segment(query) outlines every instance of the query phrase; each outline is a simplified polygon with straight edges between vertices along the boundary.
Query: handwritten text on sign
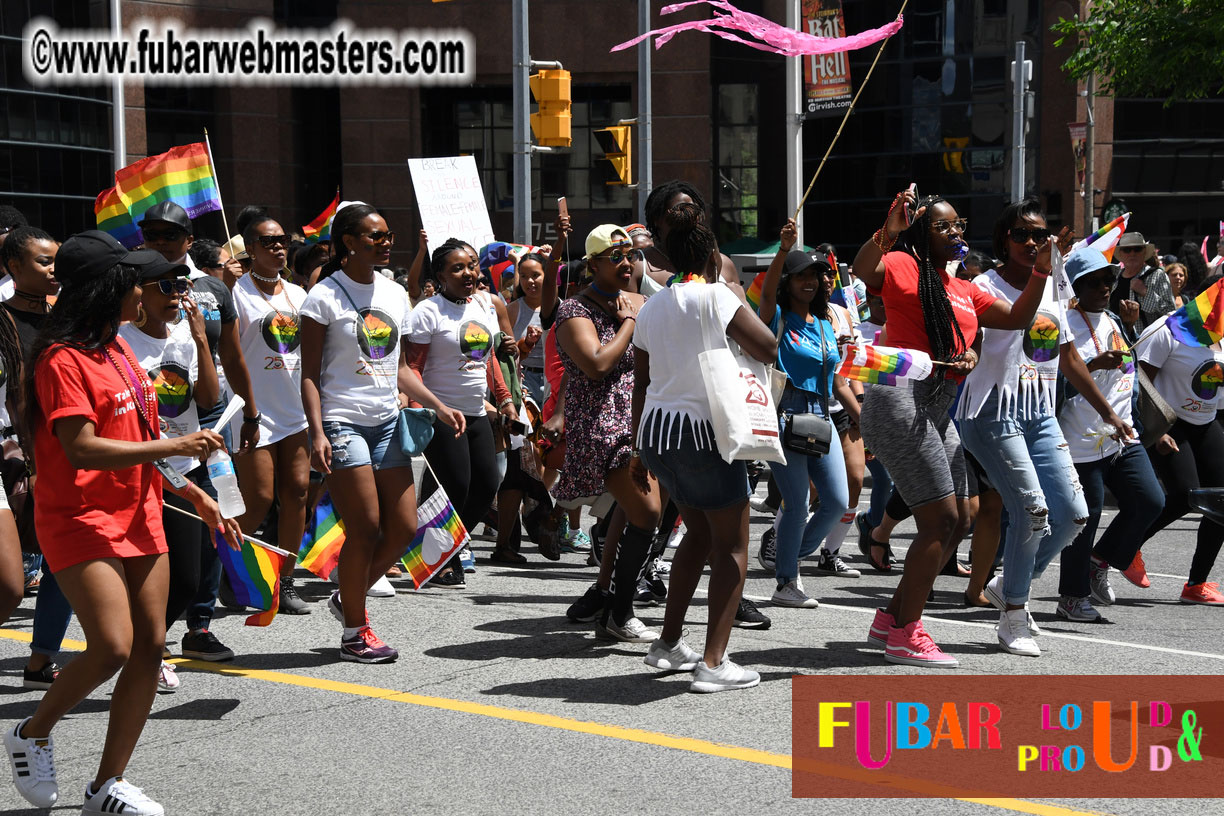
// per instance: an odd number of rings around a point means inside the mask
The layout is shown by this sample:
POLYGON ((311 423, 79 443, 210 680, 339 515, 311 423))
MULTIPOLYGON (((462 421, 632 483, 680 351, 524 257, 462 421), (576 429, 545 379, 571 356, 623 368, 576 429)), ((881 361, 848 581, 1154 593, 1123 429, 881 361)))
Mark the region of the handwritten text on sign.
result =
POLYGON ((408 163, 423 227, 430 237, 431 245, 436 246, 452 237, 467 241, 477 249, 493 240, 494 236, 480 179, 479 171, 472 156, 409 159, 408 163))

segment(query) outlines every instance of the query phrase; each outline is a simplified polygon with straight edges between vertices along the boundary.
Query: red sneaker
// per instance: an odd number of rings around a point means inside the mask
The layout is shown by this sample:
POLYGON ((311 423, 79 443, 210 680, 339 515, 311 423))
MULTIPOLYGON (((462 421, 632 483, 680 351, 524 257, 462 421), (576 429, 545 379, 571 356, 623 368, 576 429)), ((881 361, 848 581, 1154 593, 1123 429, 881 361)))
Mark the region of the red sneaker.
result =
POLYGON ((1146 572, 1145 562, 1140 551, 1136 553, 1129 567, 1121 572, 1124 577, 1135 586, 1142 588, 1150 588, 1151 584, 1146 572))
POLYGON ((1179 600, 1184 603, 1207 605, 1224 606, 1224 595, 1219 590, 1219 584, 1215 582, 1207 582, 1196 585, 1185 584, 1179 600))

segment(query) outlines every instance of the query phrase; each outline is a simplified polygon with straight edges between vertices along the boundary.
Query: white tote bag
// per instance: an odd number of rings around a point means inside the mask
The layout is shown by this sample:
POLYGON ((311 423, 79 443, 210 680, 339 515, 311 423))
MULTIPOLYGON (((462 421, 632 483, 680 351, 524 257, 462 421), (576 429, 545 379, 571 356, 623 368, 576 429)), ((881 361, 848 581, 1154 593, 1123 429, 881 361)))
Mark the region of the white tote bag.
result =
POLYGON ((720 454, 727 463, 737 460, 757 460, 784 463, 785 457, 780 443, 778 418, 765 365, 745 355, 725 334, 716 315, 714 284, 705 286, 701 294, 700 315, 704 350, 698 358, 711 410, 713 430, 720 454))

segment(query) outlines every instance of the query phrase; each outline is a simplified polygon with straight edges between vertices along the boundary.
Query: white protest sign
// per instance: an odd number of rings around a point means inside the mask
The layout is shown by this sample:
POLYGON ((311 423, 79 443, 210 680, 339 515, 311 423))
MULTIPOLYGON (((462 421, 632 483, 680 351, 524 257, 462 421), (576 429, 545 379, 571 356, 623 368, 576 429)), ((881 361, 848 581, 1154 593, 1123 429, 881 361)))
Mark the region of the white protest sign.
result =
POLYGON ((472 156, 407 159, 423 228, 429 236, 431 246, 440 246, 446 239, 454 237, 469 242, 476 250, 495 239, 493 233, 478 169, 472 156))

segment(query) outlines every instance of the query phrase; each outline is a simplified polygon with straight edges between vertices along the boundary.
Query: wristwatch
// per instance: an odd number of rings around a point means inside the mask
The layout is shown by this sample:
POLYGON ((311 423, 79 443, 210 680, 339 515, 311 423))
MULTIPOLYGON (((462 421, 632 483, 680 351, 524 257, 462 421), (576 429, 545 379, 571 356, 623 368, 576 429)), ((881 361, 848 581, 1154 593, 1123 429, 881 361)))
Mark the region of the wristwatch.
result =
POLYGON ((255 415, 256 416, 250 417, 243 416, 243 423, 257 424, 261 422, 262 418, 262 412, 260 412, 255 415))

